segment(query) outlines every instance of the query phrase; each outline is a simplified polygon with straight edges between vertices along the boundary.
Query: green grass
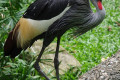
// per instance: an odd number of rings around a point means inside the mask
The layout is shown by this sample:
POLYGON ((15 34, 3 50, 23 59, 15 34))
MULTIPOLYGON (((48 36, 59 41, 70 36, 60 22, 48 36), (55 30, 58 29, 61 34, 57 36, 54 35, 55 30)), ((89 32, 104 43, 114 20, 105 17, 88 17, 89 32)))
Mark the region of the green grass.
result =
POLYGON ((116 0, 112 1, 110 0, 106 0, 102 2, 105 7, 106 11, 106 17, 102 23, 97 27, 78 37, 74 39, 69 37, 68 34, 69 36, 70 31, 67 32, 62 39, 61 44, 64 48, 68 50, 70 54, 74 55, 75 58, 79 61, 82 66, 81 69, 83 73, 89 70, 93 67, 100 63, 101 62, 101 58, 106 58, 112 56, 112 54, 116 53, 119 48, 120 50, 120 26, 119 26, 114 22, 120 22, 120 7, 119 2, 120 0, 116 0), (111 27, 111 31, 108 30, 108 27, 111 27))
MULTIPOLYGON (((61 75, 61 80, 77 80, 78 76, 79 76, 82 74, 83 74, 92 68, 97 65, 101 62, 101 58, 106 58, 111 56, 118 51, 119 48, 120 50, 120 26, 119 26, 114 22, 119 22, 120 24, 120 3, 119 5, 120 0, 104 0, 103 3, 104 7, 105 5, 106 13, 106 17, 105 19, 100 25, 84 34, 76 38, 72 38, 68 35, 71 31, 72 30, 67 31, 63 36, 61 40, 61 46, 62 46, 67 50, 69 51, 69 54, 71 54, 79 61, 82 66, 81 66, 75 73, 72 66, 71 69, 63 75, 61 75), (111 31, 108 31, 108 27, 111 27, 111 31)), ((1 8, 0 6, 0 14, 3 13, 5 14, 5 18, 2 18, 0 15, 0 79, 5 80, 44 80, 44 78, 40 76, 39 75, 35 69, 33 68, 33 64, 35 59, 32 56, 28 62, 25 57, 26 53, 22 53, 23 58, 21 59, 20 57, 16 57, 15 60, 11 60, 9 57, 3 58, 3 48, 4 42, 7 37, 8 33, 15 24, 20 17, 31 1, 32 0, 27 0, 27 2, 23 0, 19 0, 20 5, 19 5, 14 9, 14 7, 9 8, 9 2, 3 5, 8 7, 8 10, 1 10, 5 8, 1 8), (10 14, 11 8, 13 8, 12 11, 13 9, 14 14, 10 14), (20 8, 25 7, 22 9, 20 8), (15 20, 15 23, 14 22, 15 20)), ((5 1, 9 1, 7 0, 2 0, 5 1)), ((30 52, 29 55, 32 55, 30 52)), ((0 5, 1 7, 1 3, 0 5)), ((55 41, 56 43, 56 40, 55 41)))

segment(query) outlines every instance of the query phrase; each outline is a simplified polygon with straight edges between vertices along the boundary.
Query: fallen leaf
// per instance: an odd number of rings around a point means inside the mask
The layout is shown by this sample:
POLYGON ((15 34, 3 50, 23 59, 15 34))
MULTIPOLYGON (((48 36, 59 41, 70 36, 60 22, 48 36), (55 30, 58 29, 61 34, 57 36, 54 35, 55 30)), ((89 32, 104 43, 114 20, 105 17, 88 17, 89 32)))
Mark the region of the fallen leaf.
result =
POLYGON ((108 30, 108 31, 112 31, 112 29, 109 25, 108 30))
POLYGON ((120 23, 118 22, 114 22, 119 26, 120 26, 120 23))

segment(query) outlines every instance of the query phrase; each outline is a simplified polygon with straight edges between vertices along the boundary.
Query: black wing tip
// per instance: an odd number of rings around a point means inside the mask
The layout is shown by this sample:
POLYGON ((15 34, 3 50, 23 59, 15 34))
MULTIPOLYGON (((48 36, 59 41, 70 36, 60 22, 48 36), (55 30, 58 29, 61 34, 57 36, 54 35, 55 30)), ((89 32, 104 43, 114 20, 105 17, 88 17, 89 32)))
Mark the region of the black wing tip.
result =
POLYGON ((9 56, 9 53, 5 53, 5 51, 3 57, 9 56))
POLYGON ((13 56, 9 55, 11 53, 4 53, 4 56, 2 57, 10 56, 10 58, 15 58, 17 56, 13 56))
POLYGON ((12 38, 13 32, 10 32, 10 33, 4 45, 4 56, 11 56, 9 57, 14 58, 19 54, 20 54, 20 53, 22 50, 22 48, 18 48, 15 40, 13 39, 12 38))
POLYGON ((10 58, 14 58, 20 54, 22 50, 22 48, 16 48, 11 52, 4 52, 4 58, 6 56, 10 56, 10 58))

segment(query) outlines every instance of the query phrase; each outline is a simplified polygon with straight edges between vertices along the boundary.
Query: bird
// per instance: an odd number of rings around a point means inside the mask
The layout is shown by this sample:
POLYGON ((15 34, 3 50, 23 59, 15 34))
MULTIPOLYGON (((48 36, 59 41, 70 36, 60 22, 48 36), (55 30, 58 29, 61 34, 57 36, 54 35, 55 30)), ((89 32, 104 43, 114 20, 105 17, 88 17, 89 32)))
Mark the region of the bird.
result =
POLYGON ((56 76, 57 80, 60 80, 59 73, 59 62, 58 58, 59 48, 61 38, 66 31, 72 28, 76 30, 72 33, 75 33, 75 35, 79 34, 81 35, 97 26, 104 20, 106 12, 104 7, 102 4, 102 0, 36 0, 30 5, 16 24, 14 28, 9 32, 8 37, 5 42, 4 47, 4 56, 9 56, 12 58, 14 58, 21 53, 22 50, 25 50, 32 45, 35 41, 39 39, 43 39, 42 49, 41 50, 33 66, 46 80, 50 80, 42 70, 39 65, 39 62, 43 53, 44 53, 45 48, 56 38, 57 38, 57 43, 54 60, 54 65, 56 72, 56 76), (94 13, 91 7, 90 2, 93 4, 96 9, 96 13, 95 11, 94 13))

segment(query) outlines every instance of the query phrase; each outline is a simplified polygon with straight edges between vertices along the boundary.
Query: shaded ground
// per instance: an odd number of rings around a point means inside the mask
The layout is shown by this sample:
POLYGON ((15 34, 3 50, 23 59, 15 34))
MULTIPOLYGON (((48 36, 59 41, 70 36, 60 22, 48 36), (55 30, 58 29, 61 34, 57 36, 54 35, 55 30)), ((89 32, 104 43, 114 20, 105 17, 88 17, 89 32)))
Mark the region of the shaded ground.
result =
POLYGON ((79 80, 120 80, 120 49, 117 53, 110 58, 100 64, 91 70, 80 77, 79 80))

